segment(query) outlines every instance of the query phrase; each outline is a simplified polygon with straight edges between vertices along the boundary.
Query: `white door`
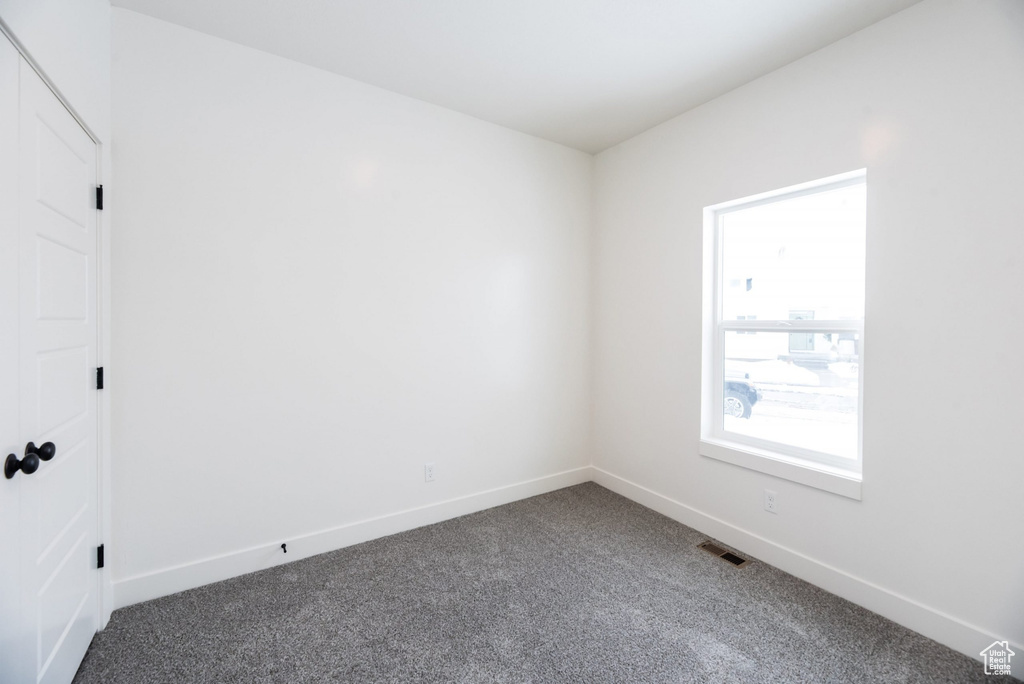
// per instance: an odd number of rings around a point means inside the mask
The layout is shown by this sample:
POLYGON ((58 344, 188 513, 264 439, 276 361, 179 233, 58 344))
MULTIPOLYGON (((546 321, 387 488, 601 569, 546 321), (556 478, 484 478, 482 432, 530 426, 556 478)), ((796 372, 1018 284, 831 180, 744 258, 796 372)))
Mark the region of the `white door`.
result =
MULTIPOLYGON (((17 440, 5 434, 4 445, 24 461, 28 442, 34 443, 43 459, 34 473, 19 472, 0 481, 0 488, 17 497, 19 539, 13 560, 6 553, 3 563, 17 563, 19 569, 6 568, 0 576, 17 575, 21 606, 9 610, 18 627, 3 630, 13 638, 5 645, 1 667, 16 682, 70 682, 98 626, 98 572, 95 565, 98 526, 96 358, 97 343, 96 280, 97 214, 95 205, 96 145, 27 63, 19 58, 18 89, 17 224, 2 226, 4 251, 17 244, 17 440), (54 445, 52 458, 43 446, 46 442, 54 445)), ((12 312, 4 311, 4 326, 8 331, 12 312)), ((0 300, 6 307, 11 298, 6 296, 0 300)))

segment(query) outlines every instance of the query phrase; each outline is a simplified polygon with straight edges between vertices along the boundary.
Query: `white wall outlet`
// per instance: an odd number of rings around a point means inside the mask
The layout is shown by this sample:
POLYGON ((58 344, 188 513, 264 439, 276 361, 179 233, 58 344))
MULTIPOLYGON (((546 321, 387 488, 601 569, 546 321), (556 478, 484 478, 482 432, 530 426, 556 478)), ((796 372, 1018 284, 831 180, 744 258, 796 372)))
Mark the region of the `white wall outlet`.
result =
POLYGON ((777 514, 778 510, 778 504, 777 493, 772 490, 764 489, 764 509, 770 513, 777 514))
POLYGON ((435 477, 435 468, 434 463, 426 463, 424 466, 424 474, 425 482, 430 482, 434 481, 435 477))

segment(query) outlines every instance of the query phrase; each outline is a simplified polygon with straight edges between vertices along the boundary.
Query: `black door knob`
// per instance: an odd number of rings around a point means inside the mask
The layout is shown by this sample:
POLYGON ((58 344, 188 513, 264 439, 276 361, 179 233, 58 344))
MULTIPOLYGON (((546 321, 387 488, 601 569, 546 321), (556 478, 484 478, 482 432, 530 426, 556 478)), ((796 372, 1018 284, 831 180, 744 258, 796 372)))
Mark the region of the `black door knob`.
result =
POLYGON ((47 442, 38 447, 37 448, 33 442, 29 442, 26 446, 25 451, 25 456, 27 457, 31 454, 33 454, 43 461, 48 461, 52 459, 56 452, 56 448, 53 442, 47 442))
POLYGON ((26 455, 24 459, 19 460, 15 454, 9 454, 6 459, 4 467, 4 474, 7 479, 11 479, 19 471, 29 475, 35 472, 39 468, 40 462, 40 458, 34 453, 26 455))

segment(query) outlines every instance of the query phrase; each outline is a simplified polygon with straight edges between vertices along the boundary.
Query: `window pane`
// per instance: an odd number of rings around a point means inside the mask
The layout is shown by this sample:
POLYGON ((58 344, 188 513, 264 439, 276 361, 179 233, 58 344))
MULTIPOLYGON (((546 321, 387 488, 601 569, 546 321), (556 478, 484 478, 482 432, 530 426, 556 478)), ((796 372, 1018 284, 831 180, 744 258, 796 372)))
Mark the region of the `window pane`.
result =
POLYGON ((856 460, 858 439, 859 339, 852 333, 787 333, 759 332, 752 336, 731 331, 725 333, 724 366, 725 389, 724 416, 724 431, 845 458, 856 460))
POLYGON ((865 230, 866 186, 861 183, 854 185, 751 207, 722 214, 722 290, 723 320, 807 319, 812 320, 862 319, 864 314, 865 230))

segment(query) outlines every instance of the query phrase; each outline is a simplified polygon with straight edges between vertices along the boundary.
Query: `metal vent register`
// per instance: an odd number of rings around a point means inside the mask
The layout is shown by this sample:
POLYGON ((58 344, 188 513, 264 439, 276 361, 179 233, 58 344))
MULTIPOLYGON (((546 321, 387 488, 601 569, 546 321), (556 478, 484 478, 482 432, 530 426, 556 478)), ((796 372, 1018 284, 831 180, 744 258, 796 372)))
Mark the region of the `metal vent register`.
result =
POLYGON ((710 541, 706 541, 698 545, 698 547, 728 562, 736 567, 745 567, 750 561, 735 554, 721 547, 710 541))

